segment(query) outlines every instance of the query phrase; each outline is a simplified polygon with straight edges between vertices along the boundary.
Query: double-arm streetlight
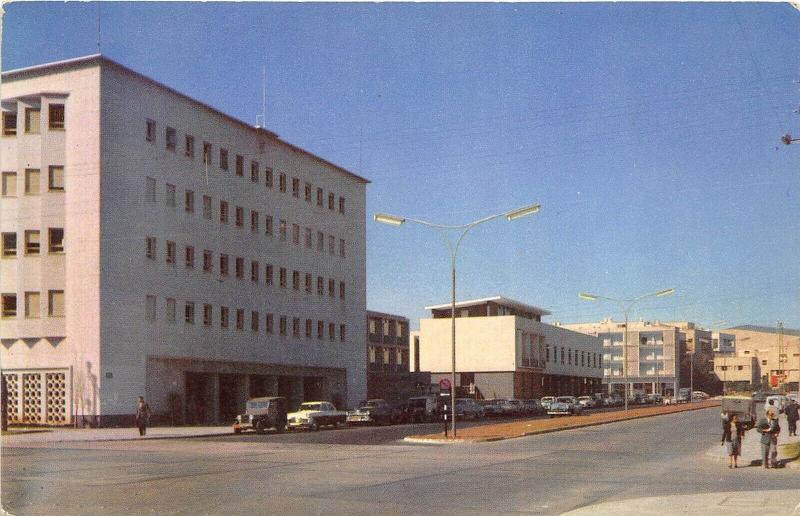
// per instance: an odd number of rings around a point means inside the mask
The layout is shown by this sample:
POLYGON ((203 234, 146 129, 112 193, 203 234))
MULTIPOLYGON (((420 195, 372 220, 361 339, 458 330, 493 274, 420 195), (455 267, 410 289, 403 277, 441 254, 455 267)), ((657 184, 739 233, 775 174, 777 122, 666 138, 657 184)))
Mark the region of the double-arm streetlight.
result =
POLYGON ((622 309, 625 317, 623 343, 623 375, 625 384, 624 395, 624 410, 628 411, 628 393, 629 389, 627 349, 628 321, 630 311, 636 303, 647 298, 654 297, 662 297, 670 295, 674 292, 674 288, 670 288, 646 294, 630 299, 620 299, 602 296, 583 292, 579 293, 580 298, 588 301, 605 300, 617 303, 622 309))
POLYGON ((455 408, 456 368, 455 334, 456 330, 455 322, 456 286, 456 260, 459 247, 465 235, 473 228, 478 225, 504 216, 509 222, 525 216, 537 213, 541 207, 538 203, 528 206, 490 216, 462 225, 445 225, 432 223, 417 219, 380 213, 374 214, 374 221, 398 227, 406 222, 413 222, 436 230, 447 244, 451 257, 451 291, 452 295, 451 314, 451 351, 452 357, 451 380, 451 402, 450 406, 451 412, 452 438, 456 438, 456 412, 455 408), (454 244, 449 236, 451 232, 459 232, 454 244))

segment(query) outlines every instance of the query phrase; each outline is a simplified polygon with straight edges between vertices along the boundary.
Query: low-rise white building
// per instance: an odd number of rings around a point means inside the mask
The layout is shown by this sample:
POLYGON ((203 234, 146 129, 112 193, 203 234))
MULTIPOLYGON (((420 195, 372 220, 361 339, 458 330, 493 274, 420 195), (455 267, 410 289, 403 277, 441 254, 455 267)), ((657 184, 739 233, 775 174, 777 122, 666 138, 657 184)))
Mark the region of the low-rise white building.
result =
POLYGON ((339 405, 353 405, 366 396, 365 287, 365 179, 285 141, 266 129, 253 127, 100 55, 3 72, 0 168, 2 174, 0 284, 2 303, 0 362, 8 386, 10 422, 69 424, 77 418, 108 424, 129 421, 139 395, 145 395, 156 417, 189 422, 229 421, 250 395, 285 395, 293 404, 309 399, 328 399, 339 405))
MULTIPOLYGON (((601 344, 597 338, 541 322, 541 317, 551 312, 500 296, 488 298, 456 302, 456 386, 463 394, 470 385, 477 395, 486 398, 513 398, 524 399, 549 395, 579 395, 599 392, 602 377, 601 344)), ((432 312, 432 318, 420 320, 420 330, 411 333, 411 363, 414 371, 430 371, 434 382, 442 378, 449 378, 452 367, 451 344, 451 304, 425 307, 432 312)))

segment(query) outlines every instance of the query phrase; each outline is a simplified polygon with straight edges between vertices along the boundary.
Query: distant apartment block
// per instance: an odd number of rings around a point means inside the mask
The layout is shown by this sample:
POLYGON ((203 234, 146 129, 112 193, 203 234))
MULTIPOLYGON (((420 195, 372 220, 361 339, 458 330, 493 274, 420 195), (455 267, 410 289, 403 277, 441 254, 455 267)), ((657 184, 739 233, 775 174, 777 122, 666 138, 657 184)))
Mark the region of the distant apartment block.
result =
MULTIPOLYGON (((758 379, 752 383, 754 388, 772 389, 773 388, 797 391, 800 366, 800 330, 796 329, 785 328, 780 325, 772 327, 752 325, 743 325, 725 329, 725 333, 735 335, 736 341, 736 350, 735 354, 736 358, 749 359, 754 358, 758 366, 758 379)), ((717 371, 718 376, 725 382, 723 371, 717 371)))
MULTIPOLYGON (((456 388, 461 396, 471 392, 481 398, 513 398, 524 399, 549 395, 579 395, 599 392, 602 376, 602 347, 600 339, 541 322, 542 316, 550 315, 548 311, 500 296, 456 302, 456 388)), ((425 307, 431 311, 431 318, 420 320, 420 330, 411 334, 411 353, 412 371, 431 371, 433 383, 451 376, 451 304, 425 307)))
POLYGON ((409 320, 403 316, 367 310, 367 399, 381 398, 396 402, 403 401, 412 396, 426 393, 430 383, 430 374, 411 372, 409 365, 409 320))
POLYGON ((12 423, 72 424, 76 419, 104 424, 128 423, 139 395, 146 396, 156 418, 182 422, 229 422, 250 395, 282 395, 293 403, 324 398, 350 407, 366 396, 365 297, 365 192, 367 180, 283 140, 269 130, 247 124, 104 57, 92 56, 3 72, 0 222, 0 293, 2 297, 0 364, 9 389, 8 416, 12 423))

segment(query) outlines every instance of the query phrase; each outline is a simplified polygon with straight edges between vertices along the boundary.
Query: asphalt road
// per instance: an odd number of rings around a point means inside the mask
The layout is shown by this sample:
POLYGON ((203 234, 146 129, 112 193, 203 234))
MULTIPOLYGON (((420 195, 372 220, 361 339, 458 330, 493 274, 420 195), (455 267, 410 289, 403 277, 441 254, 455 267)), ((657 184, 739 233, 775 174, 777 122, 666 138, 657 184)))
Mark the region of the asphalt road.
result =
MULTIPOLYGON (((704 452, 719 442, 719 418, 717 408, 681 413, 491 443, 439 445, 340 445, 288 441, 316 434, 201 439, 65 443, 40 447, 2 448, 2 504, 12 514, 124 514, 135 513, 238 514, 245 513, 336 514, 477 514, 527 512, 554 514, 607 501, 661 495, 739 491, 790 489, 800 494, 800 475, 793 469, 765 470, 754 466, 732 470, 707 458, 704 452)), ((400 426, 319 432, 316 436, 395 431, 400 426)), ((677 508, 664 505, 665 512, 678 513, 677 508)), ((702 509, 687 512, 701 515, 702 509)))

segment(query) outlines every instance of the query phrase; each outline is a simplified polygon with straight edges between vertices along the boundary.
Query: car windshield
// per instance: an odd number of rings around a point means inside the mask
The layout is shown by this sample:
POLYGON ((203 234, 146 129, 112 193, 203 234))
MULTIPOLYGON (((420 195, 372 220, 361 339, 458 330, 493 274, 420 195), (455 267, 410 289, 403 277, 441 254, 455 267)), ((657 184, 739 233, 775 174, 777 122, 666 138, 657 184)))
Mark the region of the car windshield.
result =
POLYGON ((558 397, 557 399, 556 397, 556 402, 563 403, 568 403, 572 401, 573 400, 569 397, 558 397))
POLYGON ((247 409, 253 410, 256 409, 268 408, 269 404, 269 401, 248 401, 247 404, 247 409))
POLYGON ((304 403, 300 405, 299 409, 300 411, 315 410, 322 410, 322 405, 319 403, 304 403))

